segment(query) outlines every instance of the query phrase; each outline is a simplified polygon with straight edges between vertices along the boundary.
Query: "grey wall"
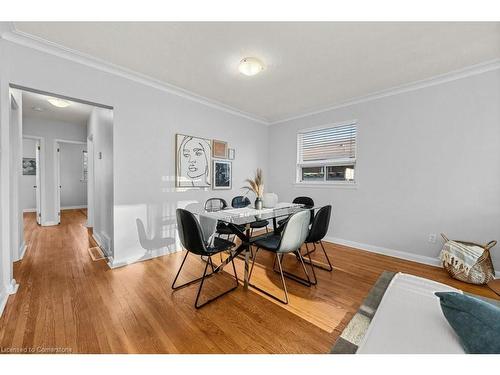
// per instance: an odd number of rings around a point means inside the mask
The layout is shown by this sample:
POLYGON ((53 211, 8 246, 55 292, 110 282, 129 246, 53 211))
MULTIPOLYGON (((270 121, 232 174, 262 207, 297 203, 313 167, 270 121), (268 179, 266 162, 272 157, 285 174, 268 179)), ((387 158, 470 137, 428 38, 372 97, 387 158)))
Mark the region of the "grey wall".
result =
POLYGON ((42 119, 33 117, 27 117, 23 116, 23 134, 28 135, 45 137, 45 149, 42 153, 42 158, 45 158, 44 163, 45 169, 40 172, 44 175, 45 183, 41 190, 43 211, 42 214, 42 223, 49 224, 57 224, 59 220, 55 207, 56 197, 55 162, 55 139, 61 139, 75 141, 86 142, 87 129, 84 125, 68 123, 59 121, 42 119))
MULTIPOLYGON (((36 183, 36 177, 33 175, 21 175, 20 180, 20 206, 21 210, 36 210, 36 203, 35 190, 33 187, 36 183)), ((35 158, 36 151, 35 150, 36 144, 36 140, 24 138, 23 141, 23 157, 28 158, 35 158)))
POLYGON ((86 145, 60 142, 60 179, 61 187, 60 204, 62 209, 67 208, 85 206, 87 205, 87 183, 83 181, 83 151, 87 149, 86 145))
MULTIPOLYGON (((428 234, 444 232, 451 238, 466 239, 483 243, 500 238, 500 71, 496 70, 446 83, 321 113, 270 127, 269 133, 271 157, 269 161, 270 189, 276 192, 282 200, 289 200, 298 195, 311 195, 319 205, 333 204, 333 217, 328 236, 361 244, 406 252, 414 255, 435 258, 442 244, 439 237, 436 245, 428 242, 428 234), (358 161, 356 170, 357 188, 352 189, 337 187, 312 187, 295 185, 296 135, 298 129, 331 124, 353 119, 358 119, 358 161)), ((500 257, 497 251, 493 251, 494 264, 500 270, 500 257)))
MULTIPOLYGON (((114 221, 113 226, 114 264, 122 264, 156 256, 179 248, 175 222, 175 209, 193 202, 201 202, 214 195, 229 199, 240 192, 245 178, 252 176, 256 168, 265 166, 267 162, 267 126, 242 117, 154 87, 31 48, 26 47, 4 40, 0 40, 6 58, 1 65, 1 89, 5 91, 11 82, 24 86, 113 106, 113 205, 114 221), (175 133, 180 133, 227 141, 231 147, 236 149, 236 158, 233 162, 233 189, 221 191, 175 189, 175 133), (167 245, 174 238, 174 244, 156 249, 144 247, 140 242, 137 219, 142 220, 149 238, 163 239, 167 245)), ((4 107, 2 96, 2 112, 4 107)))

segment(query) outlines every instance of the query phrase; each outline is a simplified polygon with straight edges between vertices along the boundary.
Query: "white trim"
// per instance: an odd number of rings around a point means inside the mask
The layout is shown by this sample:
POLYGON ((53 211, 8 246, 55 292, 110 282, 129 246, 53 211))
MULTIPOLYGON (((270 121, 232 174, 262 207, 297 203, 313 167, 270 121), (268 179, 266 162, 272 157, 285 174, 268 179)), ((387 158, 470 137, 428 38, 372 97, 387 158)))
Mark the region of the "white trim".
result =
POLYGON ((294 182, 292 185, 296 188, 332 188, 339 189, 337 188, 344 189, 357 189, 358 187, 358 183, 356 182, 326 182, 320 181, 322 182, 294 182))
POLYGON ((390 96, 412 91, 460 79, 494 70, 500 69, 500 58, 480 63, 435 76, 356 97, 339 104, 322 108, 312 111, 271 121, 256 115, 238 109, 178 87, 137 72, 130 70, 91 56, 15 29, 14 23, 10 23, 11 30, 4 30, 0 37, 5 40, 15 44, 40 51, 112 74, 188 99, 210 107, 266 125, 274 125, 337 109, 390 96))
POLYGON ((377 246, 368 244, 360 243, 352 241, 334 237, 325 237, 325 241, 346 246, 375 253, 389 256, 416 262, 433 266, 441 267, 441 261, 437 258, 420 255, 411 253, 377 246))
POLYGON ((20 246, 18 253, 19 255, 17 260, 14 260, 14 262, 16 262, 22 260, 24 256, 27 249, 27 245, 23 240, 23 242, 20 246))
MULTIPOLYGON (((38 168, 40 175, 39 180, 40 184, 36 186, 40 192, 40 199, 39 203, 40 207, 38 207, 40 214, 40 225, 42 225, 45 216, 44 209, 46 203, 44 198, 45 188, 44 190, 45 182, 45 161, 46 157, 45 148, 46 146, 45 137, 41 136, 37 136, 25 134, 23 134, 23 139, 31 139, 39 142, 40 149, 39 154, 39 163, 38 168)), ((38 212, 37 211, 37 207, 35 207, 34 212, 38 212)), ((23 210, 23 212, 33 212, 33 211, 27 211, 23 210)), ((38 218, 36 218, 37 222, 38 224, 38 218)))
POLYGON ((63 206, 62 205, 61 210, 78 209, 82 209, 87 208, 87 205, 78 205, 74 206, 63 206))
MULTIPOLYGON (((437 267, 442 268, 441 262, 439 258, 430 257, 411 253, 397 250, 390 249, 373 245, 365 244, 334 237, 325 237, 324 241, 349 247, 362 250, 406 260, 428 265, 437 267)), ((495 278, 500 278, 500 270, 495 271, 495 278)))
POLYGON ((45 226, 43 227, 50 226, 54 226, 59 225, 59 223, 54 221, 46 221, 42 222, 41 226, 45 226))
MULTIPOLYGON (((112 269, 123 267, 128 265, 145 261, 155 258, 171 254, 181 251, 183 249, 179 249, 169 250, 169 249, 158 252, 149 252, 142 257, 133 256, 117 262, 112 258, 108 258, 108 266, 112 269)), ((145 249, 141 249, 143 253, 145 249)), ((137 253, 140 253, 139 249, 137 253)), ((164 249, 166 248, 161 248, 164 249)))
MULTIPOLYGON (((56 138, 53 141, 54 165, 54 186, 55 190, 53 192, 55 196, 54 208, 54 212, 59 216, 59 224, 61 219, 60 214, 61 209, 69 209, 73 208, 72 206, 66 207, 61 207, 61 191, 60 187, 61 183, 60 158, 60 152, 56 151, 61 148, 60 143, 83 145, 87 148, 87 141, 78 141, 66 139, 56 138)), ((74 206, 74 208, 83 208, 88 206, 74 206)))
POLYGON ((395 95, 417 90, 457 80, 484 73, 495 70, 500 69, 500 58, 480 63, 432 77, 382 90, 365 95, 353 98, 342 103, 289 117, 269 122, 269 126, 279 124, 338 109, 395 95))
POLYGON ((13 43, 40 51, 109 73, 173 94, 225 112, 263 124, 268 125, 269 123, 267 120, 222 103, 194 93, 190 91, 131 70, 102 60, 89 55, 23 32, 15 29, 2 33, 1 38, 13 43))
POLYGON ((12 279, 9 285, 8 284, 7 292, 9 295, 13 295, 14 294, 18 291, 19 285, 16 281, 15 279, 12 279))
POLYGON ((34 212, 36 213, 36 208, 25 208, 24 210, 23 208, 23 213, 27 213, 34 212))
POLYGON ((8 300, 9 295, 5 290, 0 292, 0 318, 2 315, 8 300))

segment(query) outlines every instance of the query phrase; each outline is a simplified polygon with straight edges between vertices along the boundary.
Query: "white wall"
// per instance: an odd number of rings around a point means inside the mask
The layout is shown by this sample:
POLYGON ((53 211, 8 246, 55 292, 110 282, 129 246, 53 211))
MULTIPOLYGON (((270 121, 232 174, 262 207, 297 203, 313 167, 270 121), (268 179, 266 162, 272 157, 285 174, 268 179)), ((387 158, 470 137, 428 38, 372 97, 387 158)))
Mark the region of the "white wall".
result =
MULTIPOLYGON (((439 236, 436 245, 428 242, 428 234, 444 232, 451 238, 466 239, 483 243, 500 238, 500 70, 496 70, 474 76, 329 111, 271 126, 269 131, 270 163, 270 187, 284 201, 299 195, 309 195, 320 205, 333 204, 333 217, 328 236, 374 247, 407 252, 411 256, 437 257, 442 243, 439 236), (358 119, 358 161, 356 170, 357 188, 317 188, 295 185, 296 135, 298 129, 331 124, 353 119, 358 119)), ((493 248, 492 254, 496 268, 500 270, 500 253, 493 248)))
POLYGON ((60 151, 60 181, 61 185, 60 204, 62 209, 66 208, 86 206, 87 204, 87 183, 83 179, 83 151, 86 151, 86 144, 77 144, 61 142, 59 143, 60 151))
POLYGON ((42 153, 41 158, 44 158, 44 168, 41 172, 44 176, 44 185, 41 190, 42 198, 42 225, 56 225, 59 221, 58 214, 55 207, 56 201, 55 151, 55 139, 61 139, 75 141, 86 142, 87 127, 85 125, 75 124, 58 121, 25 116, 23 119, 23 131, 24 135, 39 136, 45 138, 45 149, 42 153))
MULTIPOLYGON (((179 248, 179 243, 155 249, 146 249, 140 243, 136 219, 142 219, 149 237, 164 239, 164 244, 169 244, 171 239, 177 240, 175 221, 175 209, 196 201, 203 202, 207 197, 220 196, 228 199, 239 193, 244 179, 252 175, 257 167, 264 167, 267 162, 267 126, 209 105, 174 94, 159 86, 147 85, 107 72, 2 39, 5 60, 0 67, 1 91, 6 90, 10 82, 24 86, 113 106, 113 203, 114 224, 113 233, 114 256, 113 263, 117 265, 157 256, 179 248), (233 191, 180 190, 175 188, 175 154, 174 149, 176 133, 190 134, 202 137, 225 140, 236 150, 236 158, 233 162, 233 191)), ((8 121, 2 114, 2 121, 8 121)))
MULTIPOLYGON (((23 210, 36 210, 36 202, 35 191, 34 187, 36 184, 36 175, 24 175, 23 176, 21 172, 19 191, 20 197, 20 208, 23 210)), ((36 139, 23 138, 23 158, 35 158, 36 154, 36 139)))
POLYGON ((93 140, 93 147, 89 150, 91 154, 89 159, 89 163, 92 167, 89 174, 89 185, 92 190, 93 186, 93 204, 91 215, 93 234, 101 246, 107 253, 108 257, 113 255, 113 235, 114 231, 113 224, 113 158, 113 111, 108 109, 98 108, 94 108, 89 118, 87 126, 87 138, 93 140))

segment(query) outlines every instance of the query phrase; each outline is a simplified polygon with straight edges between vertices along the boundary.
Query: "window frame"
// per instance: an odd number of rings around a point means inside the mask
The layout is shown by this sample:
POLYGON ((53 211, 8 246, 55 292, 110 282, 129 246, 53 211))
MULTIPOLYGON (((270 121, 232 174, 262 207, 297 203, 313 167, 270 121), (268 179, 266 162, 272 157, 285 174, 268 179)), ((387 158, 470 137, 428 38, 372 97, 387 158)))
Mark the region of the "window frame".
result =
POLYGON ((354 119, 352 120, 329 124, 308 128, 299 129, 297 132, 296 141, 296 168, 295 185, 306 186, 329 187, 357 187, 358 183, 358 175, 357 171, 358 161, 358 120, 354 119), (301 133, 338 127, 348 125, 356 125, 356 139, 354 151, 355 158, 326 160, 320 161, 307 161, 305 162, 300 160, 300 145, 299 138, 301 133), (327 166, 349 166, 351 165, 354 167, 354 179, 351 181, 344 180, 344 181, 327 180, 327 166), (302 167, 323 167, 324 169, 322 181, 302 181, 302 167))

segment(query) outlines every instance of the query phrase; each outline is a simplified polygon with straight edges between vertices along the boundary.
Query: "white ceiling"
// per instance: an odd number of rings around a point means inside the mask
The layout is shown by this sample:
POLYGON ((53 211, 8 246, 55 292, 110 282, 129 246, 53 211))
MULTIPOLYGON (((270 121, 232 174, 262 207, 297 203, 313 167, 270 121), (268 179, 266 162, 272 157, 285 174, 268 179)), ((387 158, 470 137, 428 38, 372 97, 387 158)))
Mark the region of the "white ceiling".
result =
POLYGON ((280 22, 262 23, 173 23, 169 22, 151 23, 129 23, 19 22, 14 24, 17 30, 117 65, 189 91, 271 122, 332 106, 382 90, 428 78, 479 63, 500 58, 500 23, 343 23, 337 22, 319 23, 280 22), (249 55, 263 60, 267 67, 263 73, 253 77, 247 77, 238 73, 237 66, 240 60, 249 55))
POLYGON ((92 106, 72 101, 70 101, 70 106, 63 108, 56 107, 50 104, 47 100, 50 96, 24 91, 22 93, 22 102, 23 116, 39 118, 49 120, 55 120, 69 123, 78 124, 86 126, 88 119, 93 108, 92 106), (33 109, 35 108, 42 109, 42 111, 33 109))

